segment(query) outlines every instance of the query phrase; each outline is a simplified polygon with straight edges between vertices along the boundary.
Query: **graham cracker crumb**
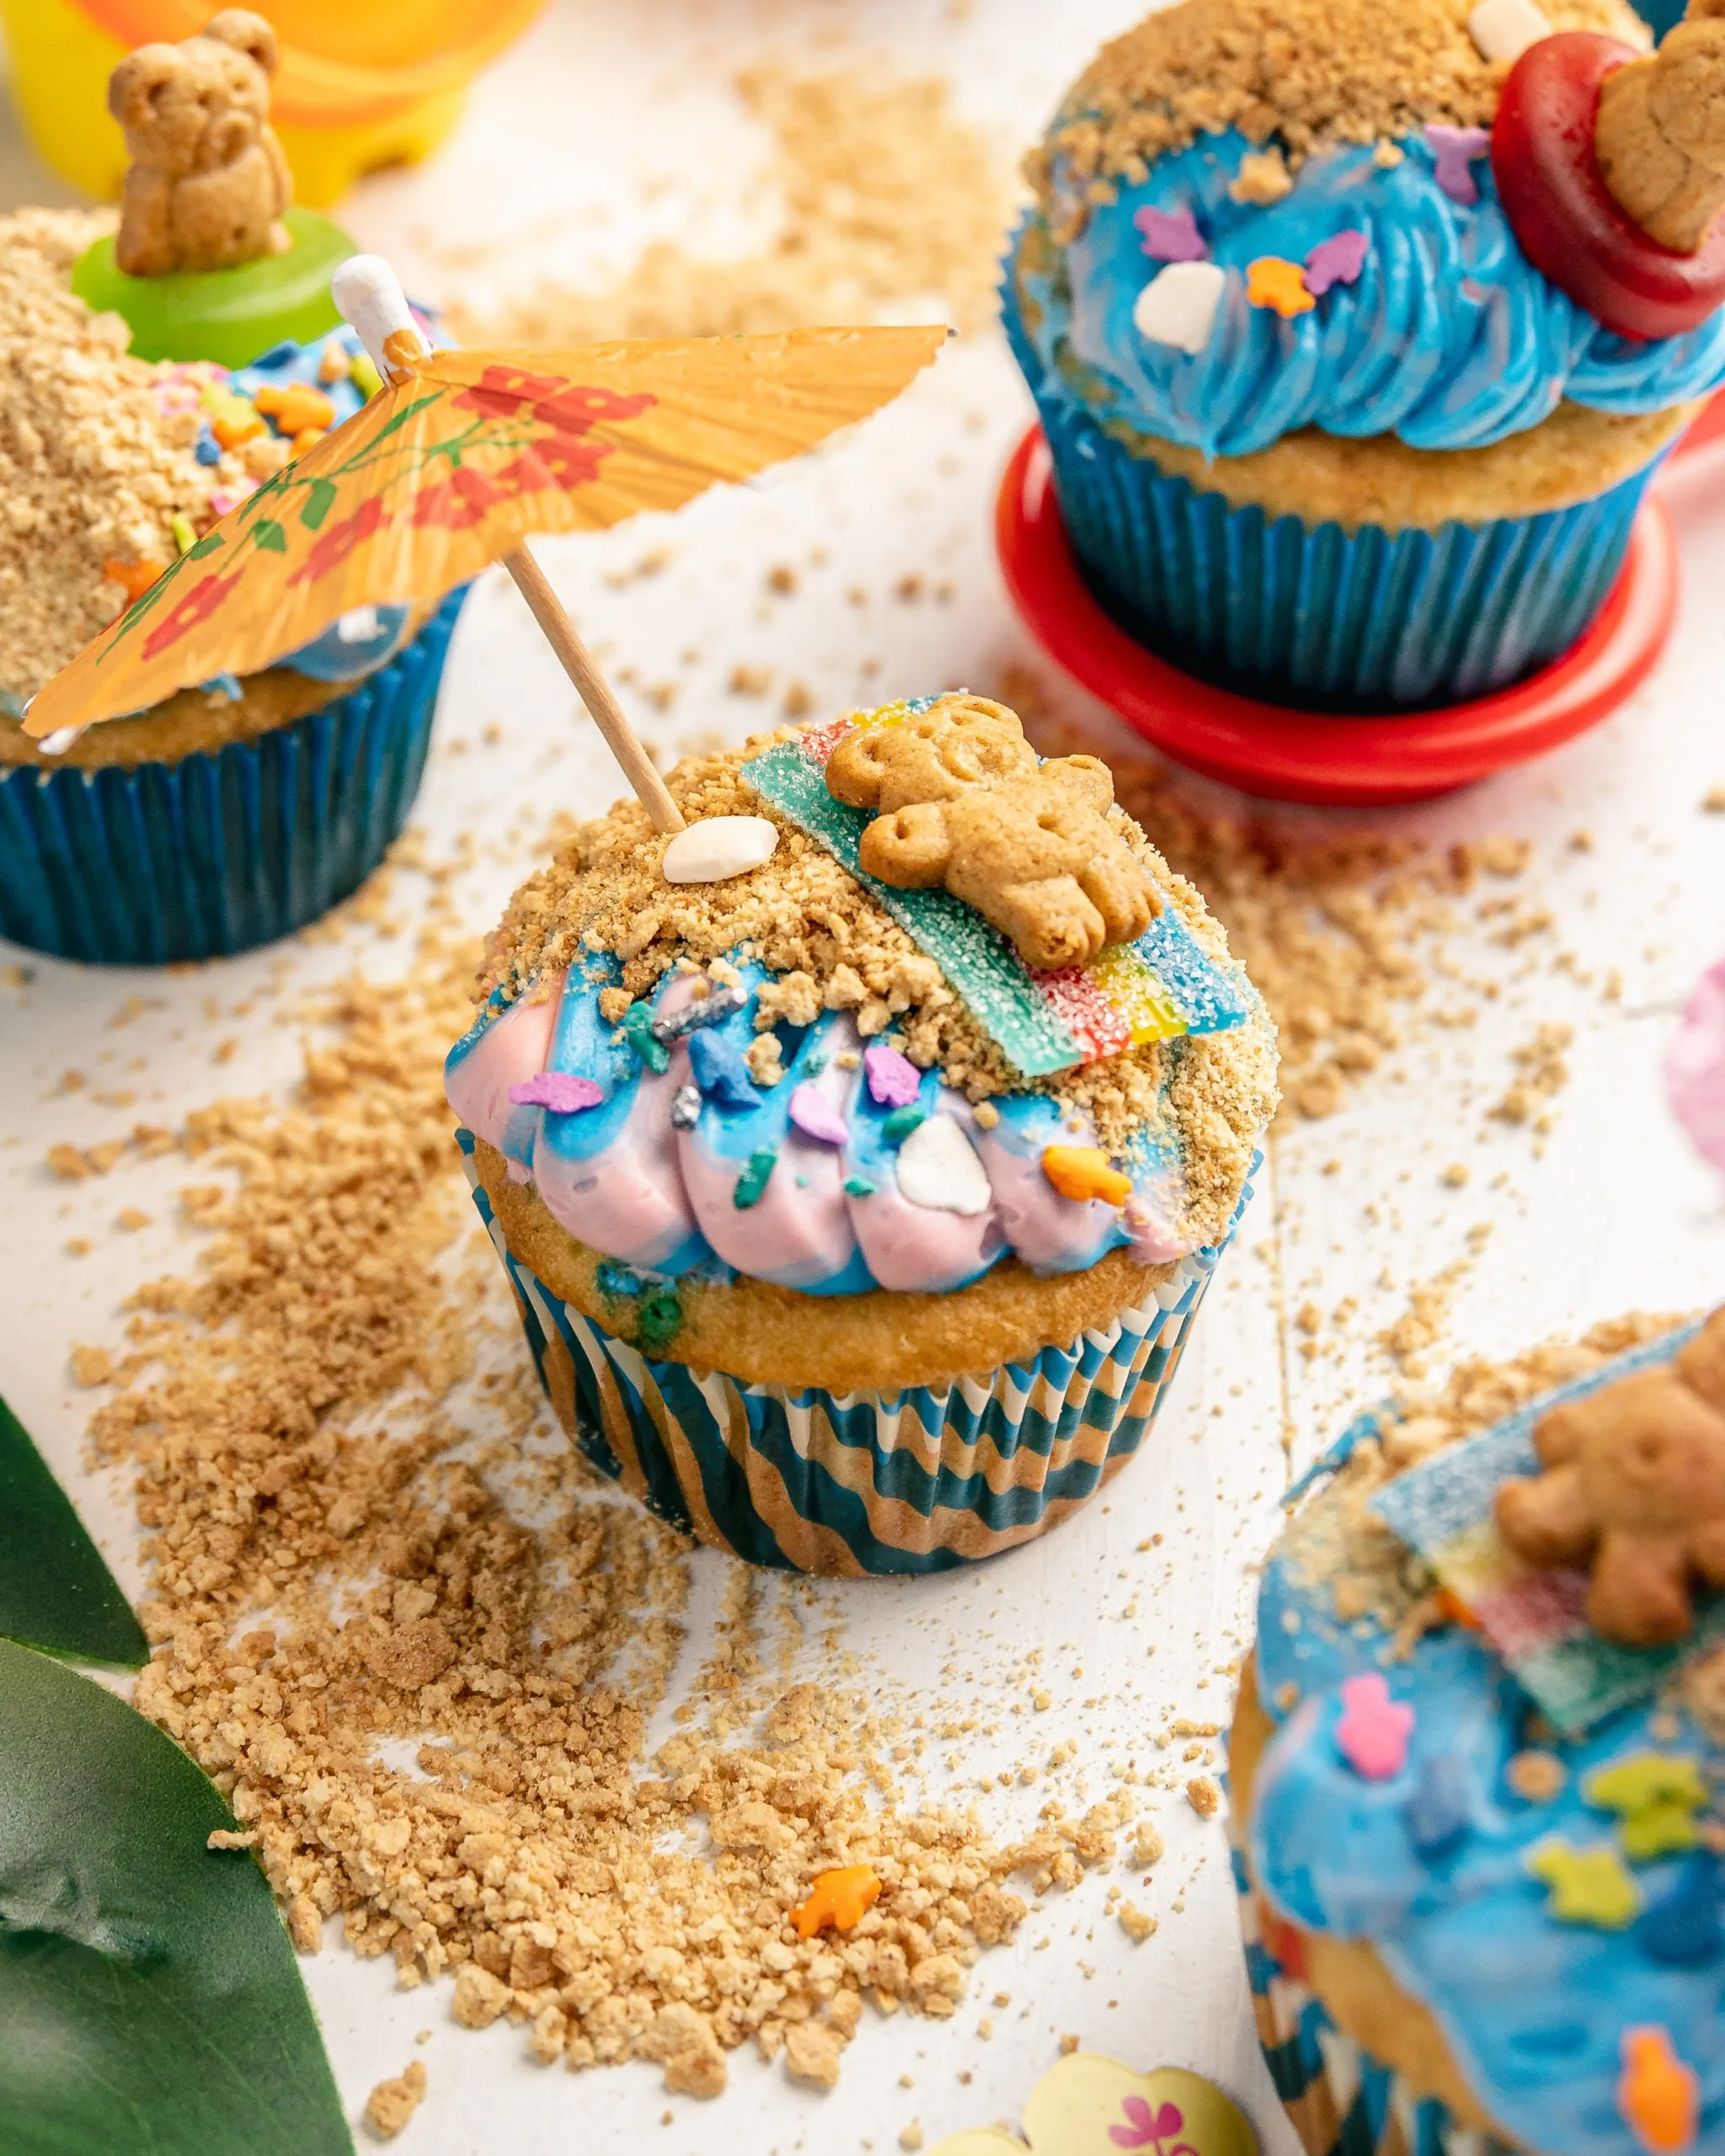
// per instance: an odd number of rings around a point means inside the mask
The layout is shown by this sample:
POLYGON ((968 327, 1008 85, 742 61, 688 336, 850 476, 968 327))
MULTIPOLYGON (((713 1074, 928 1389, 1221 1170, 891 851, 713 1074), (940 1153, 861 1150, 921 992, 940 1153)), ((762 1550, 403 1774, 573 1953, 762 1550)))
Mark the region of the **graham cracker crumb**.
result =
POLYGON ((381 2141, 397 2137, 409 2123, 425 2095, 428 2077, 422 2061, 412 2061, 398 2079, 382 2080, 373 2088, 364 2107, 364 2122, 371 2133, 381 2141))
MULTIPOLYGON (((1471 0, 1402 0, 1390 11, 1363 0, 1188 0, 1152 15, 1102 50, 1068 93, 1048 141, 1031 156, 1028 175, 1045 200, 1060 187, 1083 200, 1096 200, 1096 182, 1137 184, 1157 157, 1234 127, 1256 145, 1276 139, 1296 168, 1313 149, 1331 144, 1390 142, 1431 122, 1490 126, 1505 70, 1484 61, 1466 31, 1471 0)), ((1553 29, 1605 30, 1646 51, 1651 37, 1630 10, 1609 0, 1572 0, 1545 8, 1553 29)))
POLYGON ((784 2049, 787 2068, 792 2077, 829 2090, 836 2086, 840 2075, 840 2038, 835 2031, 813 2020, 792 2024, 785 2032, 784 2049))
POLYGON ((1158 1929, 1158 1919, 1153 1915, 1141 1911, 1131 1900, 1122 1901, 1116 1913, 1120 1926, 1134 1944, 1141 1944, 1158 1929))
POLYGON ((1725 786, 1719 786, 1711 789, 1704 798, 1701 805, 1704 812, 1711 814, 1725 814, 1725 786))
POLYGON ((1185 1785, 1185 1792, 1194 1811, 1202 1818, 1207 1819, 1215 1815, 1220 1803, 1220 1791, 1217 1784, 1208 1776, 1198 1776, 1188 1780, 1185 1785))
POLYGON ((763 252, 740 261, 712 261, 663 241, 649 247, 633 271, 608 292, 584 294, 548 283, 495 319, 454 310, 459 339, 471 345, 563 344, 618 338, 665 338, 766 332, 830 323, 900 319, 906 298, 937 296, 946 318, 964 329, 993 320, 996 265, 1012 206, 1007 176, 988 136, 953 113, 948 85, 936 78, 901 79, 868 67, 799 79, 775 67, 743 72, 734 84, 746 109, 773 137, 769 179, 782 201, 778 235, 763 252))
POLYGON ((466 1022, 475 949, 425 935, 403 980, 344 980, 312 1006, 304 1086, 291 1104, 223 1099, 190 1116, 178 1142, 200 1175, 183 1208, 207 1241, 190 1276, 149 1280, 131 1299, 125 1385, 92 1418, 98 1454, 133 1468, 149 1586, 140 1614, 155 1649, 136 1700, 213 1778, 258 1853, 300 1952, 317 1951, 331 1916, 354 1951, 391 1958, 403 1987, 440 1983, 458 2026, 512 2025, 529 2057, 577 2067, 651 2059, 673 2089, 710 2096, 725 2085, 726 2054, 749 2038, 823 2084, 868 1998, 882 2009, 949 2019, 979 1951, 1012 1939, 1027 1908, 1011 1877, 1065 1888, 1114 1852, 1100 1820, 1049 1820, 1019 1844, 997 1840, 969 1809, 899 1801, 873 1700, 827 1666, 792 1682, 766 1649, 757 1577, 733 1566, 708 1656, 666 1741, 649 1756, 648 1728, 679 1663, 690 1581, 686 1545, 553 1438, 494 1257, 473 1214, 450 1136, 441 1059, 466 1022), (867 1861, 883 1881, 883 1897, 850 1931, 800 1940, 790 1919, 821 1870, 867 1861))
POLYGON ((69 1359, 73 1382, 81 1388, 88 1389, 102 1386, 113 1382, 116 1368, 109 1352, 99 1347, 78 1345, 72 1348, 69 1359))

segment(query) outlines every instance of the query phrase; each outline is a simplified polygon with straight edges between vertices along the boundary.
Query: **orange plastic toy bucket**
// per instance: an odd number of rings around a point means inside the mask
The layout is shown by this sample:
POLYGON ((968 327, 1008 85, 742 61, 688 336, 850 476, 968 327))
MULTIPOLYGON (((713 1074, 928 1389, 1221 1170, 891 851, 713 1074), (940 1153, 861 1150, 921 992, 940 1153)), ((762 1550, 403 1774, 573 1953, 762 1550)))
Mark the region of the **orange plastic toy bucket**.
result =
MULTIPOLYGON (((280 41, 280 67, 273 87, 273 119, 293 168, 299 199, 313 207, 334 201, 366 170, 427 155, 452 127, 471 79, 526 27, 542 0, 262 0, 280 41)), ((126 165, 119 131, 105 110, 106 76, 125 51, 152 40, 176 41, 200 31, 221 0, 0 0, 19 103, 36 148, 61 174, 94 195, 115 195, 126 165)))

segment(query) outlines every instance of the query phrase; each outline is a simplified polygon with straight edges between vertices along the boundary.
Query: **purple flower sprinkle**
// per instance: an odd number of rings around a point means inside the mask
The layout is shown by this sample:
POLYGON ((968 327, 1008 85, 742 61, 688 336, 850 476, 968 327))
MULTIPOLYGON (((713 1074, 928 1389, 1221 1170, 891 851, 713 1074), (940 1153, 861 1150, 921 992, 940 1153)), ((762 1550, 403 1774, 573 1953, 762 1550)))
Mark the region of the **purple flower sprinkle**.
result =
POLYGON ((574 1113, 598 1106, 604 1098, 602 1087, 591 1079, 565 1073, 544 1070, 525 1082, 510 1086, 508 1098, 515 1106, 539 1106, 556 1113, 574 1113))
POLYGON ((820 1142, 836 1145, 844 1145, 849 1134, 846 1123, 836 1108, 814 1083, 805 1081, 794 1087, 788 1106, 789 1120, 806 1135, 820 1142))
POLYGON ((900 1052, 881 1044, 864 1049, 863 1062, 869 1094, 877 1105, 895 1107, 907 1106, 916 1101, 920 1090, 921 1073, 900 1052))
POLYGON ((1471 206, 1479 200, 1479 189, 1470 168, 1472 162, 1487 154, 1491 140, 1488 130, 1476 126, 1462 127, 1435 123, 1424 126, 1423 136, 1434 157, 1436 184, 1444 194, 1461 206, 1471 206))
POLYGON ((1369 238, 1364 232, 1348 229, 1332 235, 1311 249, 1305 258, 1304 266, 1306 289, 1315 296, 1321 296, 1338 283, 1353 283, 1358 279, 1369 250, 1369 238))
POLYGON ((1141 235, 1141 252, 1152 259, 1175 263, 1207 260, 1209 252, 1189 207, 1183 206, 1171 212, 1145 205, 1135 214, 1134 222, 1141 235))

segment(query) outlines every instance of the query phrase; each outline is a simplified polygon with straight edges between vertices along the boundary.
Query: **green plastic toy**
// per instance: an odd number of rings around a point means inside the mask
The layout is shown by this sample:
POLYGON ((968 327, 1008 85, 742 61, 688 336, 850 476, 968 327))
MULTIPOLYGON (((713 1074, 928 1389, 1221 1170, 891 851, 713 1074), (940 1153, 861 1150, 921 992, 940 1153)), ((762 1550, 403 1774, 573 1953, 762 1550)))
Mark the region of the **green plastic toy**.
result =
POLYGON ((353 242, 334 223, 306 209, 290 208, 284 221, 294 241, 290 249, 231 269, 143 277, 127 276, 116 267, 113 237, 100 238, 80 258, 72 272, 72 290, 93 310, 118 312, 131 327, 132 355, 146 360, 211 361, 230 369, 243 368, 283 340, 305 343, 338 326, 340 319, 328 290, 332 271, 355 251, 353 242))

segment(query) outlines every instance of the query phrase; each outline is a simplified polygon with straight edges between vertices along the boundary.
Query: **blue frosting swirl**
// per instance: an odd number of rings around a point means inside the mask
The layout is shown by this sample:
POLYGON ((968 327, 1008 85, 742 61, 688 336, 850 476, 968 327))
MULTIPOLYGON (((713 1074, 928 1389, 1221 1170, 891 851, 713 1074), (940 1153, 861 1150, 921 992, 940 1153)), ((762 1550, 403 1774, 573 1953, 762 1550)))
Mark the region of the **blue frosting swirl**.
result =
POLYGON ((1725 1986, 1725 1932, 1711 1937, 1696 1920, 1722 1892, 1719 1859, 1704 1849, 1632 1866, 1645 1913, 1621 1931, 1553 1920, 1546 1886, 1527 1869, 1529 1854, 1554 1838, 1588 1849, 1613 1844, 1613 1817, 1585 1794, 1595 1770, 1648 1753, 1690 1760, 1716 1781, 1725 1761, 1705 1732, 1658 1700, 1622 1710, 1562 1750, 1566 1780, 1549 1802, 1532 1803, 1512 1785, 1509 1761, 1535 1738, 1528 1702, 1487 1646, 1459 1627, 1427 1634, 1406 1654, 1373 1619, 1338 1620, 1329 1586, 1310 1582, 1285 1549, 1268 1564, 1259 1598, 1257 1684, 1261 1701, 1281 1725, 1258 1767, 1247 1837, 1253 1875, 1274 1906, 1300 1927, 1341 1937, 1369 1939, 1401 1986, 1432 2010, 1469 2085, 1519 2145, 1580 2156, 1628 2156, 1633 2143, 1616 2101, 1626 2029, 1658 2025, 1700 2078, 1698 2126, 1690 2156, 1725 2156, 1725 2054, 1718 2022, 1725 1986), (1365 1781, 1348 1768, 1335 1741, 1344 1678, 1374 1670, 1416 1714, 1405 1768, 1384 1781, 1365 1781), (1418 1833, 1413 1804, 1437 1787, 1455 1828, 1437 1847, 1418 1833), (1688 1937, 1681 1952, 1669 1943, 1675 1918, 1688 1937))
POLYGON ((1252 145, 1234 130, 1157 159, 1143 182, 1087 213, 1082 231, 1063 250, 1020 244, 1016 274, 1049 391, 1081 398, 1094 415, 1215 455, 1243 455, 1305 426, 1350 437, 1393 432, 1416 449, 1481 447, 1540 424, 1564 398, 1604 412, 1632 415, 1666 409, 1725 382, 1725 310, 1685 335, 1637 343, 1608 330, 1537 271, 1522 253, 1496 195, 1488 157, 1470 164, 1479 200, 1464 207, 1437 185, 1435 156, 1422 135, 1402 141, 1402 162, 1386 168, 1364 147, 1318 153, 1300 167, 1291 193, 1269 206, 1234 201, 1227 192, 1252 145), (1190 213, 1227 284, 1205 347, 1195 355, 1147 339, 1134 324, 1135 303, 1163 264, 1146 255, 1135 216, 1143 209, 1190 213), (1319 243, 1346 231, 1365 232, 1370 245, 1357 281, 1333 285, 1310 311, 1289 318, 1247 300, 1247 267, 1263 255, 1301 263, 1319 243))

